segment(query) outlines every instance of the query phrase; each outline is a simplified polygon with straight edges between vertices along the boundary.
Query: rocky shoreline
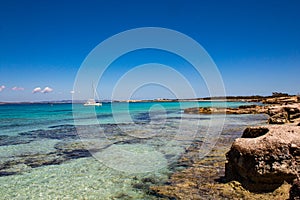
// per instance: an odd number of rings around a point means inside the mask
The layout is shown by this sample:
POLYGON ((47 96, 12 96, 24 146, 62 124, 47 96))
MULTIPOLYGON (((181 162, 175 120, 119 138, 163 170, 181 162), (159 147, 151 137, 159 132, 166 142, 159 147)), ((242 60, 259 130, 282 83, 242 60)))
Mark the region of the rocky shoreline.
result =
POLYGON ((244 130, 242 137, 231 141, 223 142, 221 137, 212 152, 203 159, 196 158, 193 155, 198 153, 200 144, 196 143, 190 147, 182 157, 179 163, 188 163, 186 169, 172 175, 167 185, 159 186, 152 186, 151 189, 155 194, 171 199, 272 199, 300 199, 300 184, 299 180, 300 166, 300 102, 299 97, 276 97, 262 100, 263 105, 252 105, 229 109, 223 108, 189 108, 183 111, 188 114, 266 114, 269 116, 268 125, 255 127, 249 127, 244 130))
POLYGON ((264 114, 266 113, 268 109, 266 106, 252 105, 247 105, 245 106, 240 106, 237 108, 231 108, 213 107, 200 107, 188 108, 184 110, 184 113, 189 114, 264 114))

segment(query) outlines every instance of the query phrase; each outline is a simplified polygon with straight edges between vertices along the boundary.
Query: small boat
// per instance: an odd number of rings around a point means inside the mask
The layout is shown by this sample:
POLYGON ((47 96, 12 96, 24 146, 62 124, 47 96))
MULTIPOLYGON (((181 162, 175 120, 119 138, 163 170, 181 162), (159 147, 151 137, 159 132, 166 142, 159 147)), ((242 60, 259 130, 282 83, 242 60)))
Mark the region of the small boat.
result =
POLYGON ((89 99, 89 101, 88 99, 86 103, 84 103, 84 106, 102 106, 102 103, 101 102, 97 102, 93 99, 89 99))
MULTIPOLYGON (((94 99, 89 99, 85 102, 87 103, 84 103, 84 106, 102 106, 102 103, 100 102, 98 102, 94 99)), ((96 95, 97 99, 99 99, 99 97, 95 89, 94 88, 93 84, 92 83, 92 87, 94 98, 96 95)))

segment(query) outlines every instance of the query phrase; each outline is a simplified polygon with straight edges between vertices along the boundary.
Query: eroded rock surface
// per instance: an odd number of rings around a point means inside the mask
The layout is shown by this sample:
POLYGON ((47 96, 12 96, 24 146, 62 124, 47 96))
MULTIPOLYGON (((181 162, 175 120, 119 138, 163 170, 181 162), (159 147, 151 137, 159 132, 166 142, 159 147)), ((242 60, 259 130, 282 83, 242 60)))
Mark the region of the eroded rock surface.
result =
POLYGON ((226 171, 225 175, 227 180, 237 180, 241 182, 244 187, 250 190, 259 192, 272 191, 279 187, 284 181, 291 183, 297 177, 300 170, 300 126, 277 125, 269 126, 251 129, 251 128, 246 129, 247 135, 256 136, 259 136, 254 138, 249 137, 236 139, 227 155, 226 171), (265 133, 263 134, 256 134, 258 133, 265 133), (251 132, 253 129, 253 135, 251 132))
POLYGON ((290 190, 289 195, 290 195, 289 200, 300 200, 300 181, 298 180, 294 181, 294 182, 290 190))
POLYGON ((273 106, 269 107, 267 113, 270 117, 268 121, 269 124, 277 124, 294 123, 298 123, 300 122, 299 117, 300 119, 300 105, 298 102, 297 104, 283 105, 277 106, 273 106))
POLYGON ((300 97, 298 96, 290 96, 286 97, 273 97, 264 99, 260 102, 267 104, 281 104, 279 105, 286 104, 290 104, 300 102, 300 97))

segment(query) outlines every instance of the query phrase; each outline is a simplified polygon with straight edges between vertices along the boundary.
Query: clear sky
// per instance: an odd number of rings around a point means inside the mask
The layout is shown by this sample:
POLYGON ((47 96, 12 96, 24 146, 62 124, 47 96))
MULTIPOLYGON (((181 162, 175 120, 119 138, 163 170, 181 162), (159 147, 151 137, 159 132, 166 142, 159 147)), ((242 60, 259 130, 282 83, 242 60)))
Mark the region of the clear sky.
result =
MULTIPOLYGON (((296 0, 206 0, 117 0, 73 0, 46 0, 42 1, 24 0, 0 1, 0 101, 29 101, 70 99, 74 81, 78 69, 89 52, 101 42, 113 35, 129 29, 141 27, 162 27, 171 29, 184 33, 199 42, 211 56, 221 73, 228 95, 269 95, 275 91, 296 94, 300 92, 300 1, 296 0)), ((138 53, 134 56, 128 55, 125 59, 120 59, 98 88, 101 98, 110 99, 109 93, 116 78, 120 76, 136 64, 140 64, 150 62, 173 63, 175 68, 179 69, 185 62, 165 52, 147 51, 138 53), (138 63, 135 58, 140 58, 138 63)), ((154 86, 139 90, 135 97, 140 98, 171 97, 173 95, 154 86)), ((181 73, 185 74, 187 80, 194 81, 194 75, 183 69, 181 73)), ((197 93, 200 97, 209 95, 199 86, 197 93)))

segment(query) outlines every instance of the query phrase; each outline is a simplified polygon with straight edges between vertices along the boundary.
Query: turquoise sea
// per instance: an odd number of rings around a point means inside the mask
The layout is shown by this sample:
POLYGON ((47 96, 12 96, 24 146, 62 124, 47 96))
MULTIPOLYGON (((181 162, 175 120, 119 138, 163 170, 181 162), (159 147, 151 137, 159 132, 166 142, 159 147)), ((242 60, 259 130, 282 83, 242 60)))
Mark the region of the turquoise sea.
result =
POLYGON ((183 109, 198 106, 207 107, 212 105, 222 107, 236 107, 247 103, 244 102, 145 102, 143 103, 105 103, 100 107, 86 107, 80 104, 12 104, 0 105, 0 199, 159 199, 148 190, 151 185, 165 184, 171 174, 185 167, 177 164, 177 160, 194 141, 203 141, 207 146, 212 145, 220 135, 232 138, 239 137, 243 128, 249 125, 264 124, 266 117, 262 115, 229 115, 225 117, 220 115, 202 115, 184 114, 183 109), (221 128, 221 133, 215 133, 221 128))

